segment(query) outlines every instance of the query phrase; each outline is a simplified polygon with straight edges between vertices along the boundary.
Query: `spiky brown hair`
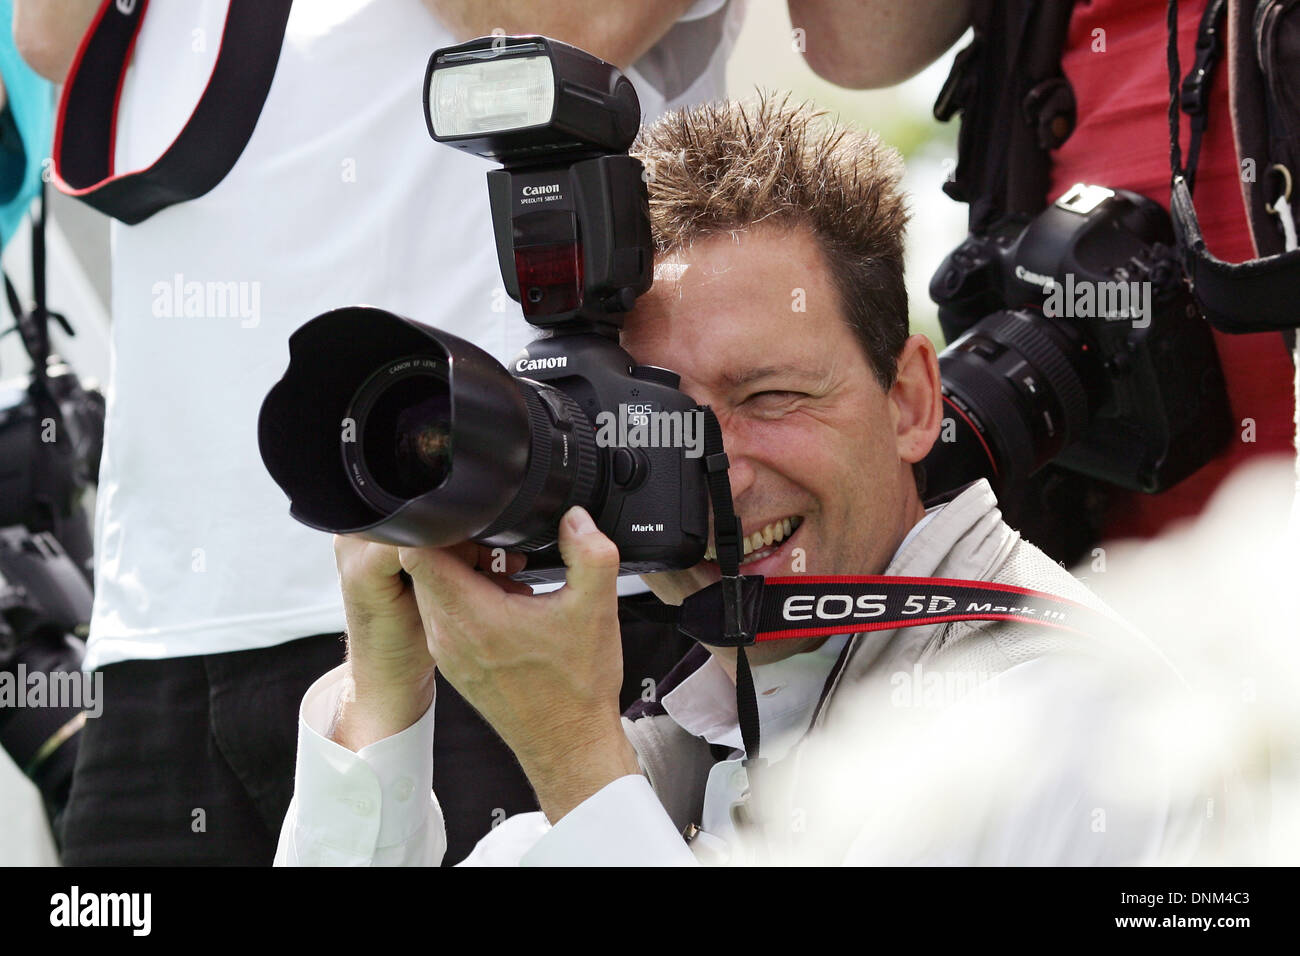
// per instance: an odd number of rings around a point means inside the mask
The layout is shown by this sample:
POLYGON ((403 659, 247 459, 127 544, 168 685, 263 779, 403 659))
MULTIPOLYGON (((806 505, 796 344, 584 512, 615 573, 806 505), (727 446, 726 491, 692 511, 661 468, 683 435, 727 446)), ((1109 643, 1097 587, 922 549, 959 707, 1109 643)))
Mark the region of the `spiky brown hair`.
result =
POLYGON ((810 104, 763 95, 751 102, 722 101, 672 111, 642 130, 631 150, 648 169, 651 225, 659 255, 688 248, 695 240, 749 229, 760 224, 810 228, 818 240, 839 295, 845 317, 861 341, 878 380, 887 389, 893 384, 898 356, 908 335, 907 297, 903 276, 903 242, 908 213, 901 189, 902 158, 875 135, 846 126, 810 104))

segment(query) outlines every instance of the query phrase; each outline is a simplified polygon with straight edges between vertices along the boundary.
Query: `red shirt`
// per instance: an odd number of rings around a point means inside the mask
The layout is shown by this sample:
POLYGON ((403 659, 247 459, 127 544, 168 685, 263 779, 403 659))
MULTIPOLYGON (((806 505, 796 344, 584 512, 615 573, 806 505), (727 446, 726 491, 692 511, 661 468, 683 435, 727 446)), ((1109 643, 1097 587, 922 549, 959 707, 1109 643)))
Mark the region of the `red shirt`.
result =
MULTIPOLYGON (((1132 190, 1168 206, 1170 190, 1166 8, 1165 0, 1077 0, 1072 18, 1062 66, 1078 100, 1078 126, 1056 155, 1049 199, 1053 201, 1076 181, 1132 190)), ((1157 496, 1115 490, 1106 530, 1107 537, 1154 535, 1173 520, 1199 513, 1220 482, 1244 460, 1264 453, 1294 454, 1294 367, 1278 332, 1228 336, 1214 332, 1236 430, 1223 452, 1192 476, 1157 496), (1243 441, 1244 419, 1254 419, 1254 442, 1243 441)), ((1227 56, 1217 66, 1211 93, 1208 125, 1202 141, 1194 196, 1201 227, 1211 252, 1233 263, 1253 257, 1229 112, 1227 56)), ((1197 30, 1204 3, 1179 3, 1179 66, 1185 77, 1193 58, 1197 30)), ((1182 125, 1184 156, 1189 138, 1189 119, 1184 113, 1182 125)))

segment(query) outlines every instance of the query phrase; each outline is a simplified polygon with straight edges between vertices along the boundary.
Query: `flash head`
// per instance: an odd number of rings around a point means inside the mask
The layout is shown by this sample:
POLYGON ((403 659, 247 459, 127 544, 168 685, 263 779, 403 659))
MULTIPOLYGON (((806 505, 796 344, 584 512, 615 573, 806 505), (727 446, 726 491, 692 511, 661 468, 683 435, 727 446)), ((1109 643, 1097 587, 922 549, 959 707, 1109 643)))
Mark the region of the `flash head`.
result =
POLYGON ((549 161, 559 154, 624 152, 635 138, 642 113, 633 84, 613 65, 565 43, 541 36, 498 36, 494 34, 438 50, 431 56, 425 76, 424 101, 426 123, 432 139, 508 166, 549 161))
POLYGON ((613 65, 571 46, 542 36, 487 36, 435 51, 428 62, 424 98, 426 124, 434 141, 502 163, 487 174, 489 200, 501 274, 507 295, 519 302, 526 320, 541 328, 599 331, 616 337, 624 315, 652 282, 653 252, 645 171, 639 160, 627 154, 641 123, 639 101, 631 81, 613 65))

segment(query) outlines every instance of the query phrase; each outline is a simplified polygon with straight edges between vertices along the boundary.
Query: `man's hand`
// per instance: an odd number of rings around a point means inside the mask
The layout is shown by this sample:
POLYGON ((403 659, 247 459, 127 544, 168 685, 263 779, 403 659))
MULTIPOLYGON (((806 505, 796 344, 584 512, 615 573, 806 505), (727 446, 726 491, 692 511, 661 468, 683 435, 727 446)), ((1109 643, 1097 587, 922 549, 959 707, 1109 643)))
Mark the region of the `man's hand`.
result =
POLYGON ((691 4, 691 0, 524 0, 423 0, 426 7, 460 40, 487 35, 498 29, 508 34, 540 34, 574 45, 625 70, 659 41, 691 4))
POLYGON ((492 724, 520 761, 548 818, 554 823, 588 797, 619 777, 640 772, 636 757, 621 728, 618 695, 623 676, 616 585, 619 558, 616 546, 602 534, 584 509, 574 507, 561 520, 558 544, 568 572, 565 587, 542 595, 528 595, 473 570, 462 554, 446 549, 400 549, 401 564, 409 573, 426 631, 429 651, 448 681, 492 724))
MULTIPOLYGON (((343 597, 348 635, 348 659, 354 691, 345 702, 333 735, 336 741, 354 751, 399 732, 416 722, 429 706, 433 695, 435 661, 429 650, 414 591, 401 565, 397 548, 352 537, 335 536, 335 551, 343 597)), ((488 568, 491 557, 489 550, 469 542, 446 549, 452 560, 488 568)), ((525 565, 523 555, 507 555, 504 573, 516 573, 525 565)), ((508 585, 528 593, 527 587, 504 579, 508 585)))

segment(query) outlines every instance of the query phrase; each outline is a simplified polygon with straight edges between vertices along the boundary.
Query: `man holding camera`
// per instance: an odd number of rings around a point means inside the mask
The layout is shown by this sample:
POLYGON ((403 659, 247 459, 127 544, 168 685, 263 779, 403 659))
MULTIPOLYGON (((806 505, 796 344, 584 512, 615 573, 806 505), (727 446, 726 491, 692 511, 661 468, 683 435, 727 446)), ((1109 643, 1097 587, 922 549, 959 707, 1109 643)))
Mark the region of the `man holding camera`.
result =
MULTIPOLYGON (((429 52, 462 37, 534 30, 574 41, 627 69, 648 113, 718 95, 744 6, 731 0, 550 3, 531 0, 352 0, 329 4, 223 0, 144 4, 90 0, 23 0, 15 4, 15 34, 24 57, 52 80, 120 93, 82 124, 64 115, 68 144, 99 128, 113 131, 103 157, 116 172, 199 168, 214 151, 158 162, 177 142, 226 144, 228 128, 250 107, 247 95, 195 109, 226 78, 266 74, 269 86, 239 151, 214 187, 140 221, 113 222, 113 387, 97 510, 95 603, 85 666, 104 673, 105 717, 88 727, 65 826, 65 864, 267 864, 291 794, 295 711, 304 687, 342 659, 342 610, 326 540, 288 520, 283 498, 264 473, 257 456, 257 407, 301 318, 337 301, 362 300, 424 314, 506 360, 527 340, 528 327, 507 305, 492 251, 481 161, 428 143, 417 108, 429 52), (91 38, 130 36, 117 76, 88 75, 108 58, 85 55, 91 38), (258 25, 279 11, 282 43, 258 25)), ((455 693, 442 693, 439 750, 452 853, 468 852, 498 810, 532 806, 532 796, 505 748, 455 693)), ((649 652, 643 669, 662 673, 649 652)))
MULTIPOLYGON (((468 864, 668 864, 745 858, 746 820, 771 821, 761 805, 805 753, 857 704, 880 695, 880 680, 914 666, 976 666, 1004 696, 1046 685, 1064 640, 1039 625, 963 621, 763 643, 750 647, 740 673, 752 675, 766 769, 744 759, 735 648, 694 648, 646 701, 620 718, 617 696, 622 673, 616 603, 618 550, 582 508, 574 507, 559 522, 559 548, 568 572, 563 589, 534 597, 510 577, 525 561, 513 554, 502 571, 487 549, 470 542, 447 548, 398 548, 341 536, 335 546, 348 621, 349 662, 317 681, 303 700, 295 797, 276 852, 278 864, 437 864, 446 847, 439 804, 423 798, 430 781, 435 669, 478 709, 514 751, 536 792, 543 812, 510 817, 479 843, 468 864)), ((942 427, 936 350, 923 335, 908 335, 902 252, 906 217, 897 156, 871 136, 824 122, 814 109, 766 101, 754 108, 725 103, 671 113, 644 131, 634 152, 647 166, 657 256, 656 281, 626 318, 621 341, 636 362, 679 372, 683 391, 714 410, 721 425, 735 510, 747 534, 740 572, 770 578, 794 573, 964 579, 1052 593, 1107 615, 1097 598, 1003 523, 987 483, 977 482, 928 510, 922 505, 918 469, 942 427)), ((1167 806, 1136 811, 1096 841, 1077 817, 1091 802, 1082 783, 1030 807, 1019 802, 970 855, 913 856, 950 862, 1130 862, 1158 844, 1167 806)), ((657 596, 674 605, 721 578, 713 546, 695 567, 645 576, 657 596)), ((831 840, 824 862, 880 860, 873 849, 831 840)), ((1081 719, 1052 745, 1072 754, 1089 722, 1081 719)))

